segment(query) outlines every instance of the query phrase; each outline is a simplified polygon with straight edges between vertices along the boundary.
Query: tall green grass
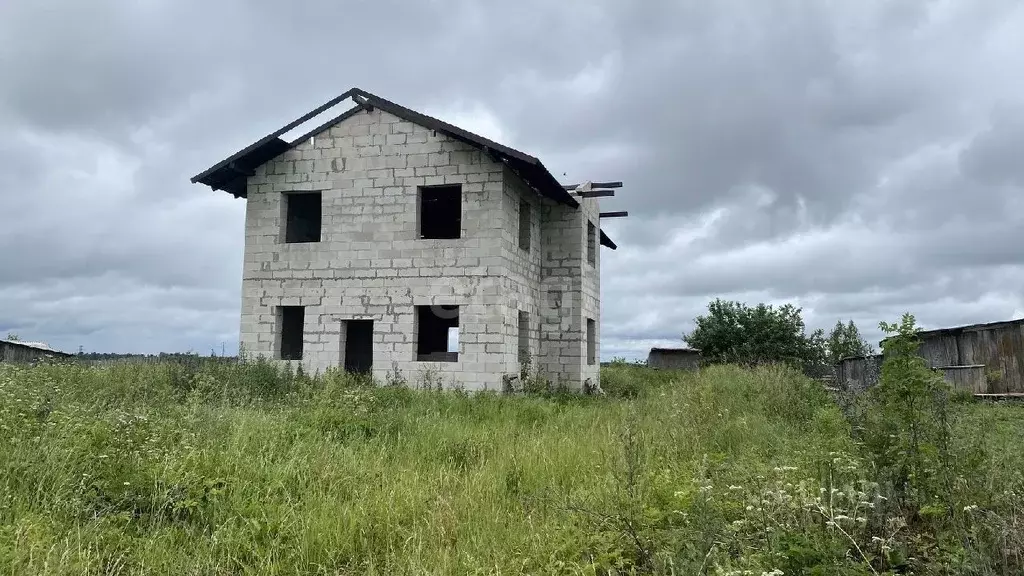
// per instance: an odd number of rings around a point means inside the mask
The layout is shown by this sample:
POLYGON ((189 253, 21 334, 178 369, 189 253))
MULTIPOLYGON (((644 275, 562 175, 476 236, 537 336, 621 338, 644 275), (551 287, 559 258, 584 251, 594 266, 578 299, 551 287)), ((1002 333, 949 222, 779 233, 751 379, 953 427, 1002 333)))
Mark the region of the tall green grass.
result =
MULTIPOLYGON (((884 502, 845 418, 819 384, 784 369, 709 368, 697 374, 654 372, 641 367, 615 366, 602 369, 605 397, 470 394, 381 387, 339 372, 308 378, 259 362, 248 364, 0 367, 0 574, 597 574, 643 572, 686 574, 766 573, 871 574, 881 569, 883 548, 920 550, 912 539, 930 535, 908 526, 889 536, 890 526, 870 508, 884 502)), ((977 542, 992 542, 985 529, 1016 530, 1009 513, 1019 504, 1022 429, 1020 408, 967 406, 962 450, 983 457, 987 498, 976 501, 977 542), (983 522, 984 514, 994 514, 1004 523, 983 522)), ((980 574, 1008 574, 1013 558, 976 558, 969 538, 943 549, 980 574)), ((1008 550, 1017 535, 1002 536, 1008 550)))

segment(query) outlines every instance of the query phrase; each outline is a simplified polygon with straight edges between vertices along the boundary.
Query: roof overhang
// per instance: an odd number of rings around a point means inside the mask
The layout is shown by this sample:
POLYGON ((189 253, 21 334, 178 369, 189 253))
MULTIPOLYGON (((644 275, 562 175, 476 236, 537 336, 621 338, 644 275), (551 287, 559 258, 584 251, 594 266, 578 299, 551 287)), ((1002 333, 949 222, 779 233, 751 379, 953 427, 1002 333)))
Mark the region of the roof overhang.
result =
POLYGON ((617 245, 607 236, 603 230, 600 230, 600 244, 613 250, 617 249, 617 245))

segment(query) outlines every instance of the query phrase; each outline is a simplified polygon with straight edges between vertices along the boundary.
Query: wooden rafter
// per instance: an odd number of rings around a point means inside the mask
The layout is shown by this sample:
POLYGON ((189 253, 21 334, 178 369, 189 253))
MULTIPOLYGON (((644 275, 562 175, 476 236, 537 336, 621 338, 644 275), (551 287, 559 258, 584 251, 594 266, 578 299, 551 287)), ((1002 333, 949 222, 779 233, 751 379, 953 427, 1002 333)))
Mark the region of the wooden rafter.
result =
MULTIPOLYGON (((612 182, 592 182, 591 185, 592 188, 623 188, 623 182, 619 181, 614 181, 612 182)), ((563 185, 563 188, 567 190, 574 190, 582 184, 572 184, 570 185, 563 185)))
POLYGON ((614 190, 592 190, 588 191, 583 191, 576 193, 579 197, 585 198, 602 197, 609 197, 614 196, 615 193, 614 190))

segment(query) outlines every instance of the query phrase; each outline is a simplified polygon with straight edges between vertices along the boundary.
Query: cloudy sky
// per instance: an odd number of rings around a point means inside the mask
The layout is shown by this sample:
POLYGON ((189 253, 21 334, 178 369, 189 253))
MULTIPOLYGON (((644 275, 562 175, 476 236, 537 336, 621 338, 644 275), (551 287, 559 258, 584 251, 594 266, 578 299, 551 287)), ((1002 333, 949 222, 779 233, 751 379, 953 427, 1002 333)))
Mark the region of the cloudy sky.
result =
POLYGON ((514 3, 447 1, 91 0, 2 0, 0 18, 0 330, 69 350, 140 352, 237 349, 244 206, 231 195, 188 183, 190 176, 354 85, 481 133, 537 156, 566 181, 615 179, 627 184, 603 209, 629 211, 630 217, 605 224, 619 250, 603 250, 603 357, 638 357, 653 345, 682 345, 681 336, 715 296, 745 301, 798 304, 812 329, 852 318, 877 342, 877 323, 911 311, 926 328, 1024 317, 1024 22, 1023 4, 1013 0, 816 0, 568 1, 524 0, 514 3))

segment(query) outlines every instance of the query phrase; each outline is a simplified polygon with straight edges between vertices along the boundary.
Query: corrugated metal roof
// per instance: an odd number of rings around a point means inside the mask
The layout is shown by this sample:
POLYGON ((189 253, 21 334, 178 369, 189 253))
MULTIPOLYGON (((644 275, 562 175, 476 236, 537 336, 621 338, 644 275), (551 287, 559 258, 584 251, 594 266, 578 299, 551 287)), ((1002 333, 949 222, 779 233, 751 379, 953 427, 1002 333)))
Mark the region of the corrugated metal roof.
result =
POLYGON ((1010 326, 1024 324, 1024 318, 1009 320, 958 326, 957 327, 941 328, 919 331, 918 335, 924 337, 942 334, 973 331, 988 330, 1010 326))
MULTIPOLYGON (((952 327, 923 330, 918 330, 916 334, 920 339, 925 339, 940 336, 957 334, 967 332, 973 332, 991 330, 1013 326, 1019 326, 1024 325, 1024 318, 1001 321, 997 321, 985 323, 981 323, 952 327)), ((879 344, 882 345, 893 337, 889 336, 881 339, 879 344)))

